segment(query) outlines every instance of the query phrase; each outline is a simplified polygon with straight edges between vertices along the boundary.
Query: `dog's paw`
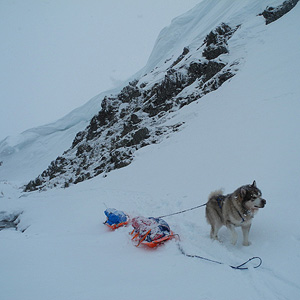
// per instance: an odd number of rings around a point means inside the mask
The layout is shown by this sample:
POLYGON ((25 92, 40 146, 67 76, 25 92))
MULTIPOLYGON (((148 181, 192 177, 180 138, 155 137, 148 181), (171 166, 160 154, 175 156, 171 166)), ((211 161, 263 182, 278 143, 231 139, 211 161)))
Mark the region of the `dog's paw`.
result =
POLYGON ((236 245, 237 241, 237 235, 233 235, 232 240, 231 238, 231 243, 232 245, 236 245))
POLYGON ((248 241, 244 241, 243 244, 243 246, 250 246, 251 244, 252 243, 248 241))

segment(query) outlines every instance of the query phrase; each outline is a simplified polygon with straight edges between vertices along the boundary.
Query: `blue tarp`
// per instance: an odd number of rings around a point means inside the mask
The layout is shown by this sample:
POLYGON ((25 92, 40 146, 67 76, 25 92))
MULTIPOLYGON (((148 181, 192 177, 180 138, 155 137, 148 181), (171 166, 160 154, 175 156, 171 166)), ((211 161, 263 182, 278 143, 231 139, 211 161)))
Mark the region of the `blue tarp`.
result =
POLYGON ((127 215, 122 211, 117 210, 113 208, 109 208, 104 211, 104 212, 107 217, 107 221, 106 222, 110 225, 112 225, 122 223, 127 221, 127 215))

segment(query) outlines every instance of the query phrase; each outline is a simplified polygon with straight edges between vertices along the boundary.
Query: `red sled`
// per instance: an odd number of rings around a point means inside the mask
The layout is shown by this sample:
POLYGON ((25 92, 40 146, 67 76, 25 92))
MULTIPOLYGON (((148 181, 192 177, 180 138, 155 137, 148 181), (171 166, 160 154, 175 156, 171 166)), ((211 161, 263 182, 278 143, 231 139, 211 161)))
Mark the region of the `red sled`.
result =
POLYGON ((114 230, 118 228, 123 226, 127 226, 129 223, 129 219, 128 221, 116 224, 113 224, 111 225, 106 221, 104 224, 110 228, 110 229, 114 230))
POLYGON ((174 236, 173 232, 170 229, 168 224, 164 220, 157 218, 151 218, 137 217, 132 219, 132 225, 134 228, 131 233, 133 242, 137 242, 136 247, 143 245, 153 248, 173 238, 174 236))
MULTIPOLYGON (((132 240, 137 242, 136 248, 137 247, 141 245, 144 245, 150 247, 150 248, 154 248, 163 243, 175 237, 172 231, 170 231, 170 234, 161 238, 155 240, 149 241, 151 242, 145 241, 145 239, 150 232, 148 233, 143 237, 141 237, 136 234, 133 236, 132 240)), ((134 233, 134 229, 131 233, 132 236, 134 233)))

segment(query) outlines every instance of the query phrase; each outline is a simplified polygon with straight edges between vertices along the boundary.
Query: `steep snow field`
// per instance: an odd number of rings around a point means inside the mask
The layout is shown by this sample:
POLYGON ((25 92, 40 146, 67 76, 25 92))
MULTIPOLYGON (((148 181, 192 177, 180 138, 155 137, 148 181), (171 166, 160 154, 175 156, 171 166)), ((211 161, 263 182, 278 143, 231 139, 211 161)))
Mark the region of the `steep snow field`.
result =
MULTIPOLYGON (((205 0, 186 13, 174 19, 170 25, 162 30, 157 39, 152 52, 145 67, 128 79, 127 83, 141 77, 143 81, 154 84, 165 76, 167 67, 182 53, 184 47, 188 46, 191 53, 196 52, 208 33, 223 22, 228 23, 233 27, 253 18, 264 10, 266 6, 271 4, 276 6, 282 2, 281 0, 269 0, 259 1, 245 0, 241 2, 233 2, 232 0, 210 1, 205 0)), ((118 94, 125 84, 121 85, 112 90, 106 91, 94 97, 84 105, 76 109, 57 121, 49 124, 27 130, 16 136, 10 136, 0 142, 0 161, 5 161, 0 169, 0 179, 29 181, 46 169, 50 162, 69 148, 77 132, 84 130, 93 116, 100 110, 102 99, 106 96, 118 94)), ((247 27, 243 27, 240 34, 240 39, 236 39, 236 43, 228 61, 230 65, 233 61, 240 62, 244 55, 243 44, 249 39, 247 27)))
POLYGON ((243 53, 243 65, 237 75, 216 91, 185 107, 173 115, 169 123, 185 122, 184 128, 161 143, 143 148, 137 152, 134 162, 127 167, 110 173, 104 178, 100 176, 66 189, 54 189, 43 192, 23 193, 18 189, 23 179, 5 180, 0 181, 0 210, 10 213, 22 212, 17 231, 13 229, 0 231, 0 292, 1 298, 8 300, 23 299, 63 300, 130 299, 223 299, 278 299, 297 300, 300 294, 300 221, 297 213, 298 189, 300 178, 300 140, 299 136, 300 118, 299 54, 300 50, 300 7, 298 4, 292 11, 274 23, 266 26, 262 17, 254 17, 245 24, 240 33, 229 41, 230 46, 243 53), (182 246, 187 253, 199 255, 226 263, 221 265, 183 256, 178 249, 175 241, 171 241, 153 250, 134 247, 129 236, 130 227, 111 231, 104 225, 106 206, 122 210, 133 216, 160 216, 205 203, 210 192, 223 186, 226 194, 245 184, 251 183, 255 179, 267 202, 266 207, 260 211, 254 219, 250 234, 251 246, 242 247, 240 231, 237 246, 231 245, 229 232, 224 228, 219 232, 222 243, 211 242, 203 208, 165 218, 173 231, 180 235, 182 246), (237 265, 254 256, 260 256, 264 262, 260 268, 241 271, 231 269, 228 265, 237 265), (244 37, 245 43, 239 41, 244 37))

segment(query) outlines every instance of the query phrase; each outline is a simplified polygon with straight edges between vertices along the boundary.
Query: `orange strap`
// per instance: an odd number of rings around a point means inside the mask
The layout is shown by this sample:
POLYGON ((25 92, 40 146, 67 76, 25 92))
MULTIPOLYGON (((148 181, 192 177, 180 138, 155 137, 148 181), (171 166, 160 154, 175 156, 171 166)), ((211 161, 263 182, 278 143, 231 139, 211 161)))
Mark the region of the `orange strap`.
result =
POLYGON ((137 232, 132 238, 132 240, 136 239, 139 235, 137 232))
POLYGON ((151 229, 149 230, 148 231, 140 240, 136 247, 138 247, 146 238, 151 231, 151 229))

